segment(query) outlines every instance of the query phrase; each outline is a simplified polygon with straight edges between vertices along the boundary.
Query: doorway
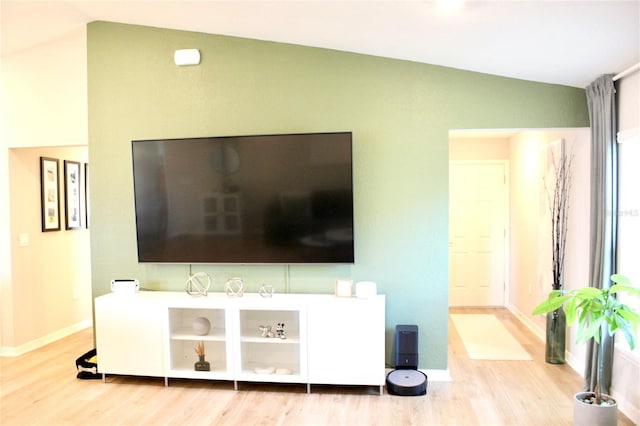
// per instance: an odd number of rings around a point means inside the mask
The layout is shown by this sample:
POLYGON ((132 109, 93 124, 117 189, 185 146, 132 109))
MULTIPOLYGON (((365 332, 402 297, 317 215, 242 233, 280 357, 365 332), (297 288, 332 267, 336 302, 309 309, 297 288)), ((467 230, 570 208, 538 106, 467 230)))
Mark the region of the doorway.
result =
MULTIPOLYGON (((571 223, 575 230, 570 234, 575 248, 567 257, 567 277, 578 283, 586 281, 583 254, 572 253, 588 249, 588 235, 582 230, 588 228, 588 210, 580 207, 588 205, 589 187, 589 158, 590 132, 588 128, 553 129, 452 130, 449 134, 449 161, 451 171, 454 163, 489 163, 501 162, 506 164, 506 206, 503 211, 506 216, 504 284, 502 303, 493 306, 505 306, 530 321, 532 326, 538 326, 541 319, 532 317, 530 313, 534 306, 547 295, 550 287, 550 260, 546 248, 549 240, 547 221, 547 198, 543 183, 541 149, 556 140, 563 139, 575 150, 572 193, 571 223)), ((477 295, 459 301, 455 294, 463 277, 483 277, 492 268, 491 264, 475 269, 470 261, 465 262, 451 249, 457 250, 455 239, 449 238, 450 270, 449 290, 451 306, 484 306, 485 297, 477 295)), ((455 195, 456 188, 470 186, 464 182, 480 180, 468 174, 461 184, 454 182, 453 176, 450 182, 451 202, 462 196, 455 195)), ((479 214, 471 207, 465 207, 473 218, 479 214)), ((452 206, 450 213, 450 224, 454 222, 452 206)), ((502 185, 499 179, 495 179, 496 185, 502 185)))
POLYGON ((451 161, 449 171, 449 198, 450 202, 449 243, 449 286, 449 306, 483 306, 505 306, 507 253, 508 205, 508 161, 451 161))

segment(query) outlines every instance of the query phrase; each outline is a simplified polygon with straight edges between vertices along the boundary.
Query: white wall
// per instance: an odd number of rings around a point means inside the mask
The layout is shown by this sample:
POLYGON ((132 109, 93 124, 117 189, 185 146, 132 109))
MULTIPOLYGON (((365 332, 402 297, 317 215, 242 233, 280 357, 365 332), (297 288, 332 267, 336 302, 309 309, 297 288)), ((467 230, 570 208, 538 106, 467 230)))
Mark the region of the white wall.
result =
POLYGON ((640 129, 640 71, 638 71, 621 79, 616 83, 617 87, 617 104, 619 117, 618 126, 618 131, 623 131, 633 129, 640 129))
MULTIPOLYGON (((10 215, 12 196, 10 186, 11 166, 20 163, 10 162, 9 150, 13 148, 40 147, 50 153, 67 146, 83 146, 86 154, 88 128, 87 109, 87 79, 86 28, 81 28, 54 41, 12 54, 2 56, 0 66, 1 90, 0 179, 0 270, 0 354, 16 354, 59 337, 58 330, 69 331, 86 324, 91 318, 91 301, 69 298, 62 303, 57 298, 43 297, 41 292, 24 292, 30 283, 19 282, 34 269, 42 269, 44 264, 52 261, 52 253, 32 253, 33 259, 26 264, 20 260, 22 253, 16 240, 25 228, 35 224, 15 224, 10 215), (61 312, 59 316, 48 317, 49 327, 27 329, 18 323, 19 311, 61 312), (75 316, 69 317, 68 312, 77 312, 75 316), (79 302, 88 307, 78 307, 79 302)), ((91 283, 89 269, 83 269, 79 276, 57 278, 46 285, 51 289, 63 289, 67 280, 78 279, 90 288, 91 283)), ((79 248, 88 254, 89 248, 88 238, 79 232, 66 234, 67 239, 74 240, 68 247, 79 248)), ((30 169, 29 179, 36 183, 36 193, 27 208, 31 211, 39 211, 39 176, 30 169)), ((51 240, 51 233, 40 233, 29 228, 30 248, 39 247, 43 239, 51 240)), ((64 252, 55 251, 61 256, 65 256, 64 252)), ((61 237, 66 231, 59 231, 61 237)))
POLYGON ((3 111, 3 122, 2 145, 8 147, 87 145, 88 126, 87 91, 87 61, 86 28, 82 28, 52 42, 2 57, 2 101, 5 107, 3 111))
POLYGON ((479 139, 454 136, 450 136, 450 141, 449 150, 450 160, 472 160, 476 161, 493 160, 508 160, 510 155, 509 141, 508 137, 491 137, 479 139))
MULTIPOLYGON (((511 139, 510 162, 511 169, 510 182, 510 246, 509 287, 509 303, 520 311, 526 314, 530 313, 547 288, 541 268, 542 261, 540 251, 543 244, 539 240, 540 216, 545 212, 541 210, 541 178, 540 151, 546 140, 546 134, 541 132, 522 132, 511 139)), ((536 324, 543 324, 536 318, 536 324)))

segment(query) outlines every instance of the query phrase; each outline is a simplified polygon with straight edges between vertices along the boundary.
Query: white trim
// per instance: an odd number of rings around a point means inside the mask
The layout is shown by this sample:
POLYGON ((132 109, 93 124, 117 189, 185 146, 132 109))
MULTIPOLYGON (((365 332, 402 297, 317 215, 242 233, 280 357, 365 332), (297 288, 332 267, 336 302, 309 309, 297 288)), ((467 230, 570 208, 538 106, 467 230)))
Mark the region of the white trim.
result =
POLYGON ((88 319, 41 337, 16 347, 0 347, 0 356, 7 357, 16 357, 24 354, 66 337, 79 331, 83 330, 92 326, 92 319, 88 319))
POLYGON ((450 373, 448 369, 443 370, 425 369, 418 369, 422 372, 427 375, 428 381, 435 382, 452 382, 453 380, 450 373))
MULTIPOLYGON (((513 304, 509 304, 507 308, 514 316, 537 337, 538 337, 543 344, 546 340, 545 334, 545 330, 541 327, 533 322, 530 318, 525 315, 513 304)), ((566 360, 568 365, 582 377, 584 377, 584 366, 585 368, 584 360, 567 350, 566 355, 566 360)))
POLYGON ((506 307, 511 313, 519 319, 521 323, 531 331, 534 335, 540 339, 540 341, 545 342, 545 331, 531 320, 531 319, 524 314, 514 305, 510 303, 506 307))
POLYGON ((617 134, 617 143, 630 143, 628 142, 640 143, 640 127, 631 128, 619 131, 617 134))

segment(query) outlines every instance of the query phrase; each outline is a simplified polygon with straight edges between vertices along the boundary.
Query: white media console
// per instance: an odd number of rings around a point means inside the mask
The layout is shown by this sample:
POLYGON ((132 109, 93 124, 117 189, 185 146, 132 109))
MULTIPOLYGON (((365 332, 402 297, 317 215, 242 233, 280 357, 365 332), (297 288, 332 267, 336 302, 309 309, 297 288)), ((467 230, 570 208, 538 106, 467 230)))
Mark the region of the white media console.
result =
POLYGON ((245 293, 243 297, 230 297, 223 293, 210 293, 206 296, 196 297, 180 292, 151 292, 128 293, 113 293, 95 298, 95 324, 99 371, 105 379, 107 374, 164 377, 167 386, 170 378, 188 378, 233 381, 236 390, 239 382, 305 383, 309 393, 313 384, 353 385, 379 386, 382 395, 385 379, 385 295, 379 295, 366 299, 337 297, 333 295, 289 294, 275 294, 271 297, 245 293), (196 371, 194 365, 198 358, 194 348, 204 342, 205 360, 210 364, 210 371, 196 371), (285 338, 263 337, 259 326, 270 325, 275 332, 277 323, 284 323, 285 338), (211 330, 205 335, 197 335, 192 324, 199 317, 207 318, 211 330))

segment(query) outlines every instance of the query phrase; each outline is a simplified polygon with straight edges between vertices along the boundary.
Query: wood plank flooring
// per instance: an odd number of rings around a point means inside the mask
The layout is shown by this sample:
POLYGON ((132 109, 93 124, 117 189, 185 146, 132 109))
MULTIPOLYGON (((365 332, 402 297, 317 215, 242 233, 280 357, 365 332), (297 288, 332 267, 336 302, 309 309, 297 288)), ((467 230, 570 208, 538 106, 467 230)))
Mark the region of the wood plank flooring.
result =
MULTIPOLYGON (((379 396, 378 388, 354 387, 312 386, 312 394, 307 394, 305 385, 240 384, 240 391, 233 391, 233 383, 190 380, 171 380, 169 388, 164 387, 164 379, 110 376, 105 384, 100 380, 76 380, 75 359, 93 347, 91 328, 19 357, 0 359, 0 424, 4 426, 25 425, 335 425, 570 425, 572 414, 571 397, 581 386, 581 379, 570 367, 545 364, 543 344, 506 309, 451 309, 457 313, 495 313, 535 361, 477 361, 469 359, 453 325, 449 323, 449 367, 453 382, 429 382, 427 396, 415 397, 379 396)), ((620 414, 619 425, 632 425, 629 419, 620 414)))

